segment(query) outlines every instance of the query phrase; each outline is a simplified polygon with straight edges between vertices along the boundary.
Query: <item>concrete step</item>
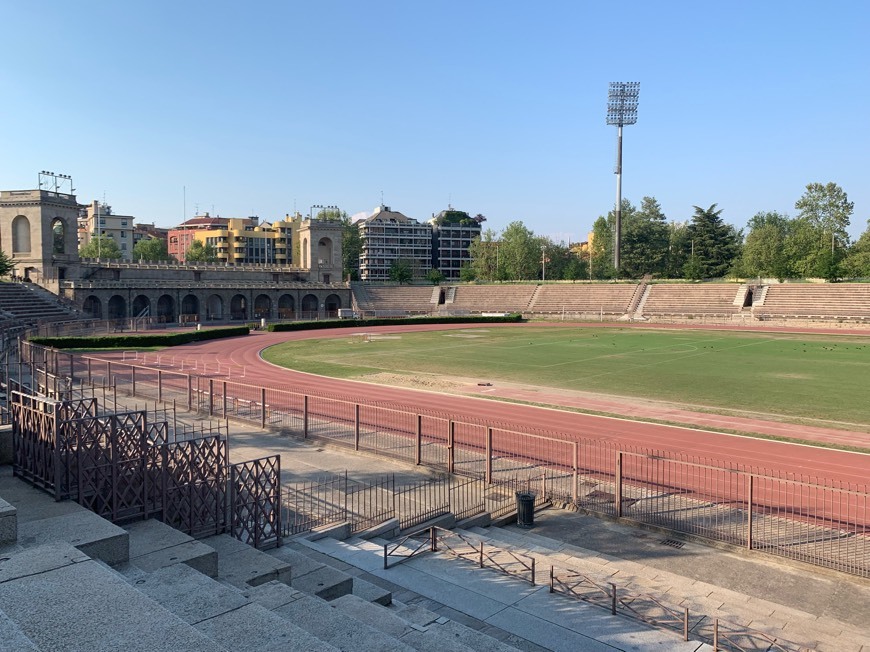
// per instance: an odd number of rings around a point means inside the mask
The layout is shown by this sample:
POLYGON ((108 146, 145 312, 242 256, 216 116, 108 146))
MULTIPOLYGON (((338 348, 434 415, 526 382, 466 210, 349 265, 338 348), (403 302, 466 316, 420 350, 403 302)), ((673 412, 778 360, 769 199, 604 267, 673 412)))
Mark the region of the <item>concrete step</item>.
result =
POLYGON ((233 650, 249 648, 301 652, 334 652, 335 648, 247 597, 239 590, 221 583, 185 565, 157 570, 133 581, 136 588, 169 610, 223 647, 233 650))
POLYGON ((287 583, 291 582, 291 568, 289 564, 269 554, 260 551, 228 535, 222 534, 203 539, 202 543, 214 549, 218 556, 218 576, 222 581, 242 589, 252 586, 256 586, 272 580, 276 580, 287 583))
POLYGON ((0 545, 15 543, 17 540, 17 534, 18 530, 17 525, 18 521, 17 514, 17 508, 12 505, 0 497, 0 545))
POLYGON ((177 564, 185 564, 210 577, 214 578, 218 576, 218 554, 213 548, 171 527, 153 519, 126 525, 125 528, 129 534, 130 562, 145 571, 152 571, 177 564))
POLYGON ((428 652, 467 652, 474 649, 480 652, 516 652, 516 648, 506 645, 487 635, 473 630, 447 617, 435 615, 424 624, 404 618, 403 610, 398 608, 386 608, 380 605, 373 604, 351 595, 337 599, 333 603, 344 612, 353 617, 393 636, 417 650, 428 652))
POLYGON ((39 648, 30 639, 1 609, 0 611, 0 652, 39 652, 39 648))
POLYGON ((0 558, 0 603, 5 614, 38 649, 53 652, 108 652, 121 649, 132 652, 165 651, 213 652, 223 648, 129 585, 122 577, 67 543, 59 541, 34 547, 0 558))
POLYGON ((684 642, 673 632, 656 629, 620 616, 610 616, 604 609, 557 595, 550 595, 546 586, 532 586, 527 582, 490 571, 481 570, 471 564, 449 559, 442 553, 424 554, 383 571, 383 547, 379 540, 360 542, 325 540, 299 542, 364 569, 377 577, 384 579, 454 611, 462 613, 497 630, 516 641, 524 640, 546 649, 557 650, 641 650, 664 649, 685 652, 701 649, 698 642, 684 642))
POLYGON ((326 600, 330 600, 353 593, 354 580, 350 575, 316 560, 302 552, 286 546, 269 550, 268 554, 288 564, 291 569, 291 575, 290 584, 295 588, 305 593, 311 594, 326 600))
POLYGON ((13 531, 18 545, 27 548, 55 541, 64 541, 76 547, 90 557, 111 564, 127 561, 129 557, 128 535, 126 531, 72 501, 55 501, 51 495, 13 476, 10 467, 3 467, 0 477, 0 494, 3 504, 9 505, 5 509, 0 504, 0 544, 8 543, 13 531), (9 509, 14 508, 14 515, 9 509))
POLYGON ((455 620, 434 612, 417 604, 405 604, 394 601, 393 608, 400 617, 406 621, 418 626, 425 627, 439 626, 440 635, 460 643, 480 652, 512 652, 517 649, 524 650, 529 650, 531 646, 529 642, 524 639, 495 628, 487 628, 487 633, 466 626, 455 620))
POLYGON ((290 620, 310 633, 322 638, 335 647, 350 652, 410 652, 413 648, 382 631, 364 623, 344 613, 332 604, 316 597, 303 594, 301 597, 276 608, 274 612, 290 620))
POLYGON ((269 552, 285 560, 292 565, 292 585, 297 588, 309 592, 304 583, 300 584, 299 579, 313 563, 318 567, 324 566, 340 573, 334 576, 337 581, 341 578, 351 577, 352 583, 352 591, 337 594, 332 598, 317 593, 318 597, 329 599, 351 593, 370 602, 375 602, 382 605, 389 605, 393 599, 390 591, 360 577, 363 572, 353 566, 300 544, 290 541, 281 548, 269 552))

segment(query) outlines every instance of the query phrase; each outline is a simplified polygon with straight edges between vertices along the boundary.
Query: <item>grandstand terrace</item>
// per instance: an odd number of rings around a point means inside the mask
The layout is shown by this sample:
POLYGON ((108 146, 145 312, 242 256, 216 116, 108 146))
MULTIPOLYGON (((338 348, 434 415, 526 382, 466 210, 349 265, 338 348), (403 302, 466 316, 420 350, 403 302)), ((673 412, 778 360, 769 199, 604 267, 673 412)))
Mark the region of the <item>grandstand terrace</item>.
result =
POLYGON ((621 284, 555 284, 541 285, 535 294, 528 311, 535 313, 568 314, 597 314, 620 315, 627 313, 640 286, 633 283, 621 284))
POLYGON ((455 287, 455 296, 452 303, 445 303, 445 308, 478 313, 495 312, 527 312, 532 301, 533 296, 539 286, 535 285, 464 285, 455 287))
POLYGON ((358 308, 365 312, 373 312, 384 315, 414 313, 429 313, 437 311, 440 292, 437 286, 404 286, 400 285, 366 286, 355 284, 353 290, 355 301, 358 308))
POLYGON ((63 305, 52 295, 43 289, 28 283, 0 283, 0 314, 4 321, 25 323, 31 325, 47 321, 69 320, 73 317, 72 311, 63 305))
POLYGON ((645 317, 681 315, 732 315, 741 312, 748 286, 729 283, 663 283, 649 285, 638 309, 645 317))
POLYGON ((843 284, 776 284, 767 286, 758 301, 753 303, 753 312, 756 317, 762 319, 772 318, 822 320, 870 320, 870 284, 847 283, 843 284))

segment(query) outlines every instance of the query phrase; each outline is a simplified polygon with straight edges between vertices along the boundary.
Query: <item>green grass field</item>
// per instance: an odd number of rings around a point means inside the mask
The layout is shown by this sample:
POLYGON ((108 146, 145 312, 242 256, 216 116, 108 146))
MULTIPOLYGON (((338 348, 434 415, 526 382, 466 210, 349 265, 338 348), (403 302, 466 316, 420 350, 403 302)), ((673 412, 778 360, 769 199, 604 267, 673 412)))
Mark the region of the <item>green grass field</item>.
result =
POLYGON ((342 378, 354 378, 385 371, 409 374, 425 373, 527 384, 667 401, 715 410, 741 410, 780 415, 787 420, 816 419, 867 426, 870 422, 867 398, 870 375, 870 339, 844 336, 817 336, 716 331, 564 328, 521 328, 473 329, 396 335, 363 343, 349 334, 347 338, 287 343, 269 348, 263 355, 270 362, 307 372, 342 378))

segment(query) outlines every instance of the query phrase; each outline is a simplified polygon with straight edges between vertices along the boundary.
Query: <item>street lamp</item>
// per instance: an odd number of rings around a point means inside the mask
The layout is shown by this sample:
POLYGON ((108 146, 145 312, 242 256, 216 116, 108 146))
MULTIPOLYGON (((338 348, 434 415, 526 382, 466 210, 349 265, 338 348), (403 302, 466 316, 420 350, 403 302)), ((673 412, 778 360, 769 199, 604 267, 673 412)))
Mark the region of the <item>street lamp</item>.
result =
POLYGON ((631 125, 636 123, 640 82, 610 82, 609 86, 607 112, 607 124, 618 126, 617 155, 615 170, 617 177, 617 188, 615 218, 614 251, 614 266, 618 272, 620 265, 621 227, 621 201, 622 197, 621 188, 622 162, 622 130, 624 125, 631 125))

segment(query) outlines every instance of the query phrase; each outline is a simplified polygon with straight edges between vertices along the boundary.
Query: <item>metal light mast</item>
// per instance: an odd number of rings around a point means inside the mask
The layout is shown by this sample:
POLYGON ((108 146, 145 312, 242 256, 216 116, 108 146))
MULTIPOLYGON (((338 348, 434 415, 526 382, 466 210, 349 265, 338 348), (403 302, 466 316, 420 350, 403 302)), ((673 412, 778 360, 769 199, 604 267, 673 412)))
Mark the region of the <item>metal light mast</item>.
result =
POLYGON ((622 164, 622 130, 624 125, 631 125, 636 123, 640 82, 610 82, 609 86, 607 112, 607 124, 618 126, 616 166, 614 171, 617 176, 617 186, 615 217, 614 250, 614 267, 618 271, 620 267, 621 227, 621 201, 622 197, 621 188, 622 164))

